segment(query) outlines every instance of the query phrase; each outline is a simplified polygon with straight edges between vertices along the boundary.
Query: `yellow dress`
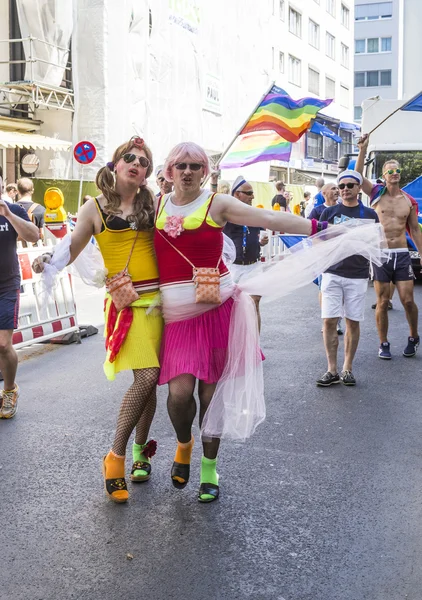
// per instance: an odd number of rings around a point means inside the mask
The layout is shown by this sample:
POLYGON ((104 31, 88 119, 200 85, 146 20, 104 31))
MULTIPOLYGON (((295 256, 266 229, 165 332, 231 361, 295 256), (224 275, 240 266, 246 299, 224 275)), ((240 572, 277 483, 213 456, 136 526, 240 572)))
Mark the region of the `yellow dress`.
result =
MULTIPOLYGON (((158 300, 158 272, 153 243, 153 231, 139 231, 128 267, 128 271, 135 287, 139 294, 139 299, 131 304, 133 319, 128 332, 114 360, 110 362, 110 350, 108 350, 104 366, 105 374, 109 380, 115 380, 115 374, 123 370, 142 369, 154 367, 159 367, 159 358, 160 346, 163 329, 163 320, 159 309, 152 307, 158 300)), ((113 219, 107 224, 105 215, 96 200, 97 207, 103 223, 103 230, 95 236, 110 278, 124 269, 131 251, 137 232, 130 228, 118 229, 110 229, 113 219)), ((118 331, 120 322, 123 312, 118 313, 117 320, 110 326, 109 318, 112 307, 111 297, 107 292, 105 304, 105 319, 106 325, 104 334, 107 339, 118 331)))

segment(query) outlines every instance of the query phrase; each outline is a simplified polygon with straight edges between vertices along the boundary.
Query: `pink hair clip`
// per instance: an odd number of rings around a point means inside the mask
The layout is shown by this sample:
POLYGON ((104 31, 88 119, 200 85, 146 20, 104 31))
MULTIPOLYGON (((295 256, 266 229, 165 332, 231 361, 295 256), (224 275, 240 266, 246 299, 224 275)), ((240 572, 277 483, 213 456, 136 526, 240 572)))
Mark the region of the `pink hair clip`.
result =
POLYGON ((135 136, 130 140, 132 141, 134 146, 140 149, 142 149, 145 143, 143 139, 137 136, 135 136))

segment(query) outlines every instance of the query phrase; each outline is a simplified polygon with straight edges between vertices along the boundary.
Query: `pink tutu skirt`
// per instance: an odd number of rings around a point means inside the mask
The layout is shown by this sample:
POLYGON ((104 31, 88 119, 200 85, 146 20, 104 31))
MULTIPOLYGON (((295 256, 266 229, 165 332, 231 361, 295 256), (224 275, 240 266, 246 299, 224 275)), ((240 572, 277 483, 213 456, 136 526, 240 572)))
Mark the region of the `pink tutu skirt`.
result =
POLYGON ((161 346, 160 361, 161 369, 158 385, 166 384, 172 379, 182 374, 190 374, 206 383, 216 383, 220 378, 224 369, 229 338, 230 319, 234 301, 229 297, 223 304, 196 317, 181 321, 165 324, 161 346))

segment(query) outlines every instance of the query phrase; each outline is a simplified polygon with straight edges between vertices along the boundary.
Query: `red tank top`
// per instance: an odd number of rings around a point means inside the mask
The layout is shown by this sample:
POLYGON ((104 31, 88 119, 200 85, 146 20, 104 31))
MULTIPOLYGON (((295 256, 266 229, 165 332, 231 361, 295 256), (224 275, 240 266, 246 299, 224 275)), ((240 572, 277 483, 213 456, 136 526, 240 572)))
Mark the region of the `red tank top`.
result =
MULTIPOLYGON (((223 228, 210 226, 206 221, 213 200, 213 196, 210 202, 203 221, 198 228, 183 230, 180 235, 175 238, 171 237, 163 230, 155 231, 154 238, 155 249, 158 265, 160 285, 192 281, 192 266, 168 243, 166 239, 185 256, 186 256, 195 267, 201 267, 216 268, 223 249, 223 228)), ((228 269, 221 260, 219 267, 220 276, 227 273, 228 269)), ((156 214, 160 215, 161 197, 156 214)))

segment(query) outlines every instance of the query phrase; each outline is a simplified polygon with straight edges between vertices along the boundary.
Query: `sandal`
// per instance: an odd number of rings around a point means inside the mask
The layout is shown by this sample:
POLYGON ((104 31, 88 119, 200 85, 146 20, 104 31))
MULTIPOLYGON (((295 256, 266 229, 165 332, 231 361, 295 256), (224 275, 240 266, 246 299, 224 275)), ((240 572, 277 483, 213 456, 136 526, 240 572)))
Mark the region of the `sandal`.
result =
POLYGON ((151 473, 151 467, 150 463, 141 461, 137 461, 133 463, 130 477, 132 482, 141 482, 149 480, 151 473), (136 471, 141 471, 145 472, 145 475, 135 475, 136 471))
POLYGON ((121 478, 107 479, 106 474, 105 460, 106 456, 104 456, 103 460, 102 469, 104 480, 105 486, 105 490, 110 499, 117 503, 123 503, 128 500, 129 496, 125 479, 121 478))
POLYGON ((219 495, 219 486, 211 483, 202 483, 199 489, 198 498, 199 502, 208 503, 218 499, 219 495), (203 496, 211 496, 211 498, 203 498, 203 496))
POLYGON ((173 486, 179 489, 183 489, 187 484, 189 480, 190 472, 190 464, 186 464, 175 462, 173 463, 171 471, 171 475, 173 486))

